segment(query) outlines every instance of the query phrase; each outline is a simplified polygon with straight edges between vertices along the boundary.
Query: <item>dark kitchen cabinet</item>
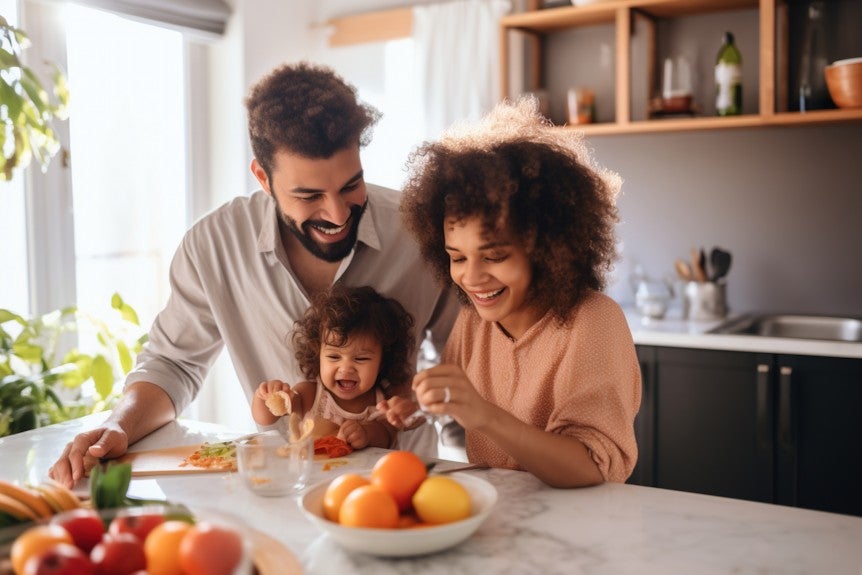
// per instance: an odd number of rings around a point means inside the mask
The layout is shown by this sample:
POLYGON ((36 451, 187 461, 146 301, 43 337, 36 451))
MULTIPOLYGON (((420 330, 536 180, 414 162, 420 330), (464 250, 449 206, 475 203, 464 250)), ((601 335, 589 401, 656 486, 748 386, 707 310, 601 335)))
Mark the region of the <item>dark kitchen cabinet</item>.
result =
POLYGON ((643 374, 643 403, 635 424, 641 456, 630 482, 672 489, 862 515, 862 460, 859 445, 862 435, 862 360, 646 346, 637 346, 643 374))

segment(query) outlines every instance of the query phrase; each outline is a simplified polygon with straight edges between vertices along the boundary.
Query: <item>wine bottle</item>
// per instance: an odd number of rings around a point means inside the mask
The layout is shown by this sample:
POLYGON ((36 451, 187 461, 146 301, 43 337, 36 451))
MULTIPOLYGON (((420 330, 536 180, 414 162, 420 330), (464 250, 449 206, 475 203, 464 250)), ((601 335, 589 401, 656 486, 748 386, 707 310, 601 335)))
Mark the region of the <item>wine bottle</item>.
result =
POLYGON ((741 70, 742 62, 742 57, 734 41, 734 35, 730 32, 725 32, 722 46, 718 53, 715 69, 716 95, 716 112, 720 116, 738 115, 742 113, 742 74, 741 70))
POLYGON ((829 39, 826 30, 826 20, 824 16, 824 5, 821 0, 811 2, 808 6, 808 11, 800 63, 799 82, 799 112, 805 112, 811 110, 833 107, 825 82, 824 69, 829 63, 827 43, 829 39))

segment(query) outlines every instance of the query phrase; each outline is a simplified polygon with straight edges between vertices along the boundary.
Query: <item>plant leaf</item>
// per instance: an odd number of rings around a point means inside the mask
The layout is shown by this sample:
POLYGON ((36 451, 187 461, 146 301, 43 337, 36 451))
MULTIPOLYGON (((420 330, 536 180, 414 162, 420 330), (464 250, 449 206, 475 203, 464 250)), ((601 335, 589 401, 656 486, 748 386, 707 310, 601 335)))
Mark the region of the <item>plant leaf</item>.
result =
POLYGON ((123 373, 128 374, 133 365, 133 361, 131 353, 127 345, 122 341, 117 341, 116 346, 118 353, 120 365, 123 373))
POLYGON ((95 384, 96 392, 101 398, 107 398, 113 390, 114 384, 114 376, 112 367, 104 355, 98 355, 93 359, 92 370, 92 378, 95 384))
POLYGON ((135 325, 140 325, 136 311, 124 301, 118 293, 114 293, 111 300, 112 307, 120 312, 123 319, 135 325))

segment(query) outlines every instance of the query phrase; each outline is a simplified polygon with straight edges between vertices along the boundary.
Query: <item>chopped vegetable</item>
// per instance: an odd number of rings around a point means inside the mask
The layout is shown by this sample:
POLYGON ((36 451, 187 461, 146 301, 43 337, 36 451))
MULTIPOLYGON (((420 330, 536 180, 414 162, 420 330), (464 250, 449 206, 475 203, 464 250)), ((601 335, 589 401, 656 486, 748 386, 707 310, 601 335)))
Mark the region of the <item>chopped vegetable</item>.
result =
POLYGON ((229 471, 236 471, 237 467, 236 458, 236 443, 233 441, 223 441, 225 442, 203 443, 200 448, 186 458, 181 465, 191 465, 195 467, 210 469, 219 469, 229 471))
POLYGON ((316 439, 314 443, 314 451, 315 455, 324 455, 329 458, 333 458, 345 456, 351 454, 353 449, 349 444, 333 435, 329 435, 316 439))

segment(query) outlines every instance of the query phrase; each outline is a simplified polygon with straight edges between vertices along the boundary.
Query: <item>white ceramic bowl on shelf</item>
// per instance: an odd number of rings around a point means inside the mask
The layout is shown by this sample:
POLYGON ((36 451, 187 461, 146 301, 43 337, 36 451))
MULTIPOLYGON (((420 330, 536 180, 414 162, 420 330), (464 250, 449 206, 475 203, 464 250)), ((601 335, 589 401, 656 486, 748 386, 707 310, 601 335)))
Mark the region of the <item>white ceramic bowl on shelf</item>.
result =
POLYGON ((347 527, 325 519, 323 512, 323 498, 329 481, 322 482, 312 487, 304 494, 299 503, 303 514, 319 529, 331 537, 339 544, 349 550, 378 556, 397 557, 417 556, 437 552, 459 544, 469 538, 487 518, 497 501, 497 492, 493 485, 483 479, 462 473, 454 473, 450 476, 466 488, 470 496, 474 512, 469 518, 447 524, 427 527, 400 529, 380 529, 347 527))

